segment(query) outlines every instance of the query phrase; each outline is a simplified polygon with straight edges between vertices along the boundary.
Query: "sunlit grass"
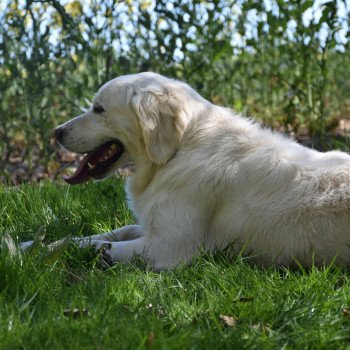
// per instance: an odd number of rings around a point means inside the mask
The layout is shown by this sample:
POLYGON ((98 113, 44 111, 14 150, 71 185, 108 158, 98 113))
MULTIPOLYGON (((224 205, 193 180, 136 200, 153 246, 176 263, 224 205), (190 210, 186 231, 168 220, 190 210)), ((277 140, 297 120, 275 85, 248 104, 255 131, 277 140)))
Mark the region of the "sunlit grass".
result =
MULTIPOLYGON (((272 268, 264 270, 253 267, 244 258, 230 261, 221 253, 211 256, 204 254, 196 259, 191 266, 183 266, 172 271, 157 273, 145 269, 137 262, 127 265, 117 264, 107 270, 101 268, 95 255, 90 251, 80 251, 72 245, 56 262, 48 264, 40 255, 8 255, 3 248, 0 259, 0 349, 131 349, 144 348, 167 349, 280 349, 344 349, 350 347, 350 284, 348 271, 335 267, 294 271, 272 268), (220 319, 220 315, 231 316, 234 325, 228 326, 220 319)), ((81 235, 93 234, 132 222, 132 216, 127 210, 121 182, 111 180, 103 183, 92 183, 80 186, 69 186, 48 183, 0 189, 0 233, 8 233, 20 241, 33 238, 39 228, 44 227, 49 241, 63 237, 68 234, 81 235)))

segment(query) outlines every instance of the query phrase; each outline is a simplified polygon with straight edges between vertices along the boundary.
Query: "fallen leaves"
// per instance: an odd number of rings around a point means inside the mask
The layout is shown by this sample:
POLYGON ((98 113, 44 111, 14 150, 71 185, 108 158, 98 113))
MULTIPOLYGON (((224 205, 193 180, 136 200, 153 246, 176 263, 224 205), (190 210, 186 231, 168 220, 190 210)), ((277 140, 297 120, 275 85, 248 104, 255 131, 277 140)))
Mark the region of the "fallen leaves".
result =
POLYGON ((41 226, 37 231, 34 237, 34 241, 23 242, 22 248, 18 249, 17 245, 11 236, 7 233, 3 234, 0 239, 0 243, 1 253, 5 253, 12 257, 16 256, 20 256, 24 254, 37 257, 46 264, 53 265, 62 255, 66 251, 68 246, 71 241, 71 236, 69 235, 60 240, 54 242, 46 246, 43 241, 45 237, 46 231, 45 226, 41 226))
POLYGON ((220 318, 221 324, 222 326, 230 328, 234 328, 235 327, 237 323, 237 319, 232 316, 223 315, 219 315, 219 320, 220 318))
POLYGON ((6 233, 2 235, 1 240, 1 249, 2 251, 6 251, 11 258, 17 254, 17 248, 11 236, 7 233, 6 233))
POLYGON ((66 309, 63 311, 63 315, 68 318, 74 319, 75 320, 88 317, 90 316, 90 312, 86 309, 72 308, 74 309, 66 309))
POLYGON ((343 316, 349 318, 350 316, 350 312, 349 308, 345 307, 342 309, 342 312, 343 316))
POLYGON ((259 323, 251 326, 251 328, 255 330, 257 333, 261 333, 262 335, 267 336, 271 333, 271 325, 268 323, 259 323))
MULTIPOLYGON (((56 142, 52 140, 53 147, 49 159, 43 156, 43 152, 38 145, 31 146, 31 151, 30 162, 26 151, 27 146, 22 142, 15 145, 11 154, 6 161, 0 158, 0 184, 2 183, 6 185, 14 185, 16 186, 28 182, 37 182, 45 179, 60 180, 63 173, 70 172, 74 172, 82 157, 81 155, 68 151, 54 144, 56 142)), ((123 177, 130 176, 134 173, 134 163, 127 163, 125 166, 118 170, 118 174, 123 177)))
POLYGON ((47 165, 47 168, 48 174, 57 174, 61 168, 61 162, 59 162, 55 160, 50 160, 47 165))
POLYGON ((50 149, 50 157, 47 157, 48 154, 41 149, 40 145, 30 145, 30 155, 28 155, 27 149, 29 145, 25 144, 22 139, 15 141, 11 148, 12 148, 11 154, 4 160, 0 158, 0 183, 3 183, 7 185, 19 185, 26 182, 37 182, 46 179, 58 179, 63 171, 68 167, 76 167, 81 157, 81 156, 75 153, 69 152, 56 145, 54 140, 52 138, 52 149, 50 149), (43 156, 45 152, 47 156, 43 156))
MULTIPOLYGON (((234 316, 224 315, 220 314, 219 317, 220 322, 222 327, 225 328, 229 329, 233 329, 237 327, 238 321, 234 316)), ((250 328, 254 330, 256 332, 261 334, 265 336, 269 336, 271 332, 271 325, 267 323, 257 323, 259 324, 254 324, 250 325, 250 328)))

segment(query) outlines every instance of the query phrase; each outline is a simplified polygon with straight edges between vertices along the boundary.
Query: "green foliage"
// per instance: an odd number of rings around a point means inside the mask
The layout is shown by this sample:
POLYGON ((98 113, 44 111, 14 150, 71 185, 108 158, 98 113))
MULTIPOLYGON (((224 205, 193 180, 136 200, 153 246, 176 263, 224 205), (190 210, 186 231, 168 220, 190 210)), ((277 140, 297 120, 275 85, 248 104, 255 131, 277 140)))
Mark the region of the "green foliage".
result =
MULTIPOLYGON (((213 256, 204 253, 190 265, 159 273, 140 268, 138 263, 125 265, 117 264, 108 269, 101 269, 93 252, 80 250, 72 246, 53 263, 49 263, 37 253, 16 255, 0 249, 0 349, 142 349, 146 348, 165 349, 343 349, 349 348, 350 314, 350 287, 349 272, 336 267, 312 268, 308 271, 270 268, 262 270, 249 265, 249 258, 229 260, 221 252, 213 256), (231 325, 223 321, 223 316, 231 317, 231 325)), ((0 239, 6 232, 19 241, 42 236, 42 227, 46 227, 46 240, 51 241, 70 235, 82 235, 93 234, 131 223, 130 213, 125 208, 122 182, 111 180, 74 187, 49 183, 8 188, 0 187, 0 203, 6 203, 0 214, 0 239)))
POLYGON ((307 130, 311 135, 324 134, 336 125, 339 119, 349 114, 350 61, 349 50, 349 9, 347 1, 327 1, 320 5, 313 1, 305 0, 282 1, 232 0, 172 0, 168 1, 130 0, 123 2, 115 0, 87 1, 75 0, 61 1, 7 0, 1 6, 0 25, 0 140, 1 163, 20 156, 29 169, 37 164, 37 159, 46 166, 54 157, 54 147, 51 132, 58 124, 81 113, 81 108, 88 107, 93 95, 102 84, 118 75, 150 70, 185 80, 213 102, 231 107, 240 112, 258 117, 268 124, 290 131, 307 130))

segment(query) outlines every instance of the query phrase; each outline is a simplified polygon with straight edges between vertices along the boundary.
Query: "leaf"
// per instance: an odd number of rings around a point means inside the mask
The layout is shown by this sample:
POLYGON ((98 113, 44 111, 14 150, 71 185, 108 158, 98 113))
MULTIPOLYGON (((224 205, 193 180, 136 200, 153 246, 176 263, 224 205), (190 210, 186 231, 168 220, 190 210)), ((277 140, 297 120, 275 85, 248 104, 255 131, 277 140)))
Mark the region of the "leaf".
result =
POLYGON ((12 238, 8 233, 5 233, 1 238, 1 248, 7 252, 9 256, 13 257, 14 256, 17 254, 17 249, 13 239, 12 238))
POLYGON ((43 241, 45 237, 46 233, 46 228, 43 224, 43 226, 40 226, 35 235, 34 238, 32 245, 26 251, 32 255, 37 255, 42 248, 43 246, 43 241))
POLYGON ((301 14, 302 13, 304 12, 309 8, 313 6, 314 2, 313 0, 306 0, 302 5, 300 9, 301 14))
POLYGON ((47 246, 47 252, 43 260, 47 263, 51 265, 51 264, 55 263, 67 248, 69 244, 71 239, 71 235, 69 235, 58 241, 54 242, 47 246))
POLYGON ((221 322, 222 326, 226 327, 233 328, 235 327, 237 323, 237 319, 231 316, 223 315, 219 315, 219 318, 221 322))
POLYGON ((255 330, 256 332, 260 332, 266 336, 268 336, 271 332, 271 325, 267 323, 265 324, 264 324, 258 323, 260 324, 255 324, 251 325, 251 328, 255 330))

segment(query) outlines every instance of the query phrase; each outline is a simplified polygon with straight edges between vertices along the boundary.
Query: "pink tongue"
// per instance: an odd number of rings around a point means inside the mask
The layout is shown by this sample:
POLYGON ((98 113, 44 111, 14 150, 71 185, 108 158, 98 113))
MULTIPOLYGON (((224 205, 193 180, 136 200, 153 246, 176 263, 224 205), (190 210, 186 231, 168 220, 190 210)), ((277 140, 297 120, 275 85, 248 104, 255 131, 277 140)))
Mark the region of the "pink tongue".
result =
POLYGON ((95 150, 88 153, 81 161, 74 174, 70 176, 66 175, 63 175, 63 180, 71 185, 78 184, 82 183, 87 181, 95 175, 100 175, 107 171, 109 166, 110 165, 119 158, 123 151, 123 146, 117 142, 112 141, 104 144, 99 147, 95 150))
POLYGON ((69 184, 73 185, 75 184, 79 184, 87 181, 91 178, 91 174, 88 167, 87 163, 89 160, 91 154, 89 152, 81 161, 74 174, 70 176, 66 175, 63 175, 63 180, 69 184))

